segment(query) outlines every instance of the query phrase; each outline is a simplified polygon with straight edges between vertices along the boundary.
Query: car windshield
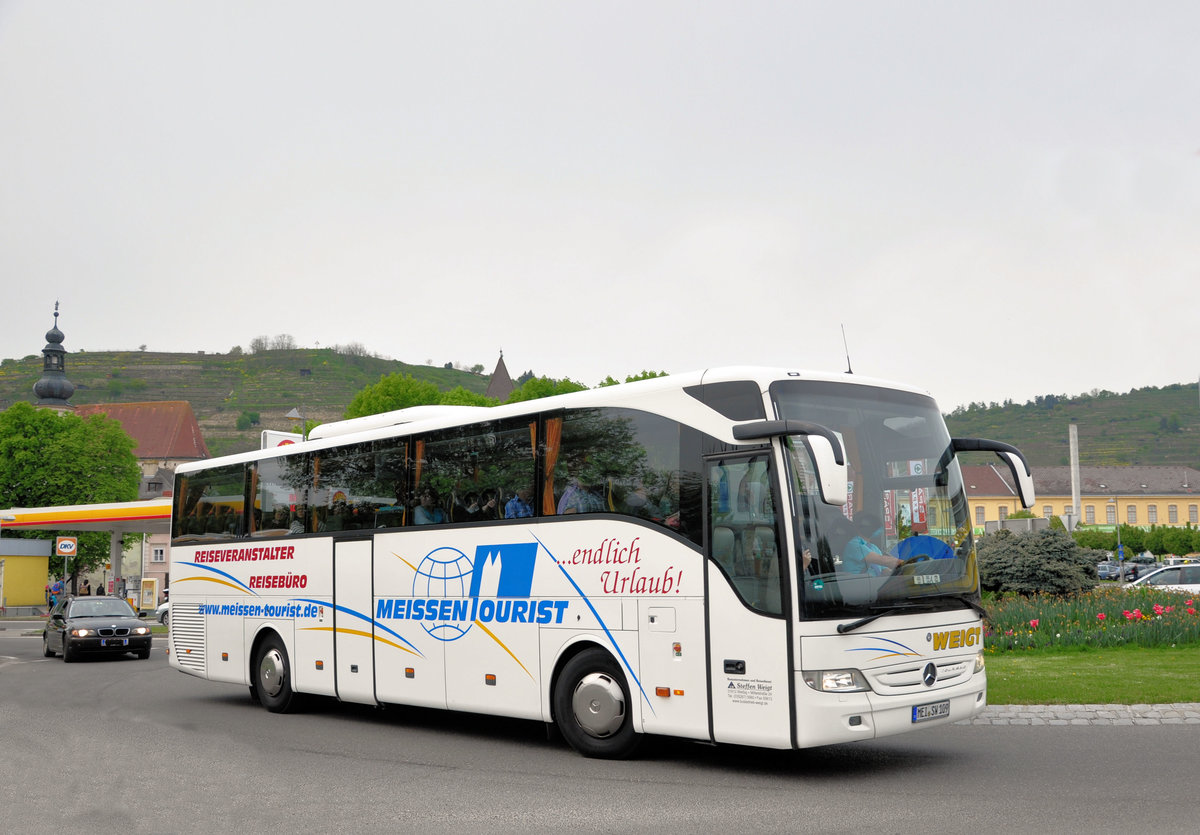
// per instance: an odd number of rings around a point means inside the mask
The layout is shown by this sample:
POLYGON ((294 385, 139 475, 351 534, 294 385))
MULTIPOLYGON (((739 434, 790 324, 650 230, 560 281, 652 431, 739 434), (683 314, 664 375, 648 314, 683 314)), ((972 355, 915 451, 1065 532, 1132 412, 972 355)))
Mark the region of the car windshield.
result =
POLYGON ((134 613, 130 607, 125 601, 115 598, 100 598, 88 600, 75 600, 71 606, 68 616, 72 618, 89 617, 133 617, 134 613))
POLYGON ((802 591, 804 616, 811 618, 869 615, 892 608, 959 608, 979 603, 979 582, 975 548, 960 469, 951 449, 947 429, 934 401, 926 395, 873 387, 798 380, 772 384, 771 391, 778 417, 817 423, 832 429, 842 441, 849 470, 849 502, 838 508, 820 502, 815 470, 804 446, 797 438, 788 443, 798 547, 797 565, 807 564, 802 591))

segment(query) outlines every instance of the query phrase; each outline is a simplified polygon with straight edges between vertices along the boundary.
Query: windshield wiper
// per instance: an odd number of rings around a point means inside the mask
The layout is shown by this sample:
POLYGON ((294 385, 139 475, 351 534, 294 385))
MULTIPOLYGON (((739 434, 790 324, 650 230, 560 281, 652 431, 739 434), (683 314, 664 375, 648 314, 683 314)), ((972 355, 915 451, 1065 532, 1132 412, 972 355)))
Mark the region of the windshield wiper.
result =
POLYGON ((923 598, 923 602, 898 605, 891 605, 883 607, 869 615, 847 624, 839 624, 836 631, 841 635, 866 625, 884 616, 922 609, 929 610, 933 608, 932 601, 936 600, 947 599, 962 603, 979 614, 983 618, 988 618, 988 613, 981 605, 965 595, 954 595, 946 594, 931 598, 923 598))
POLYGON ((966 595, 954 595, 948 594, 941 597, 964 603, 969 608, 976 612, 983 618, 988 618, 988 611, 981 605, 966 595))
POLYGON ((842 634, 853 631, 874 621, 884 616, 917 610, 928 610, 932 608, 926 603, 913 603, 902 605, 891 605, 880 608, 872 614, 850 623, 837 625, 837 633, 842 634))

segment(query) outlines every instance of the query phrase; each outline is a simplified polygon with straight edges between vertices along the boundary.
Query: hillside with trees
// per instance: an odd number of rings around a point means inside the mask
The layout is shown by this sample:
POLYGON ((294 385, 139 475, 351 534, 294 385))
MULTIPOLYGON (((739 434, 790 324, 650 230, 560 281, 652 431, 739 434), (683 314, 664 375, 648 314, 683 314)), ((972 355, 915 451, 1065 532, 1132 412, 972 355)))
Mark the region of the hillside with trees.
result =
MULTIPOLYGON (((237 347, 226 353, 72 352, 67 355, 67 377, 76 387, 72 404, 189 400, 213 455, 257 448, 260 429, 298 429, 285 415, 297 408, 310 424, 371 412, 361 393, 392 377, 389 386, 406 377, 435 387, 452 402, 473 403, 485 392, 493 365, 415 365, 370 354, 360 345, 298 349, 287 335, 252 340, 247 351, 237 347)), ((1077 423, 1082 465, 1200 465, 1200 400, 1195 383, 1136 389, 1124 395, 1102 390, 1080 395, 1045 395, 1024 404, 972 403, 945 416, 952 435, 994 438, 1022 448, 1034 466, 1069 465, 1069 424, 1077 423)), ((41 355, 0 362, 0 411, 17 402, 34 402, 32 388, 43 372, 41 355)), ((529 370, 516 379, 518 399, 544 395, 571 381, 541 381, 529 370)), ((653 371, 625 378, 657 376, 653 371)), ((617 383, 610 377, 599 385, 617 383)))
POLYGON ((945 416, 952 436, 992 438, 1014 444, 1022 450, 1034 466, 1060 466, 1070 464, 1069 427, 1072 422, 1078 426, 1080 464, 1086 466, 1175 465, 1195 467, 1200 464, 1200 400, 1195 383, 1136 389, 1124 395, 1100 390, 1081 395, 1045 395, 1019 406, 1009 401, 1002 404, 972 403, 945 416))
MULTIPOLYGON (((370 355, 362 349, 272 347, 265 342, 249 353, 237 348, 228 353, 165 353, 141 351, 101 352, 70 352, 66 358, 67 378, 77 387, 70 401, 75 406, 100 403, 182 400, 190 402, 211 453, 217 455, 258 448, 261 429, 289 431, 298 428, 284 416, 295 408, 311 423, 341 419, 358 392, 391 374, 406 374, 446 391, 460 389, 481 395, 486 389, 490 371, 477 364, 472 370, 441 366, 414 365, 370 355)), ((0 411, 17 402, 35 402, 32 387, 42 374, 43 364, 41 355, 0 361, 0 411)))

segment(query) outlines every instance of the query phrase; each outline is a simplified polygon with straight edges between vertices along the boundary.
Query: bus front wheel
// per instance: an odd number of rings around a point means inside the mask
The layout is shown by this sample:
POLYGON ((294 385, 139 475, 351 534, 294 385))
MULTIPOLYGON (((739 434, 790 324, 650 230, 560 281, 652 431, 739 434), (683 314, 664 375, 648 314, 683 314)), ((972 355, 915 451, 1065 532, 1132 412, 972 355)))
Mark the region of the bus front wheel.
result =
POLYGON ((628 688, 617 664, 607 652, 594 648, 585 650, 567 662, 556 683, 554 693, 554 709, 556 724, 571 747, 584 756, 612 759, 629 757, 640 744, 640 736, 633 730, 628 688))
POLYGON ((282 641, 276 636, 272 635, 263 640, 256 655, 253 678, 252 693, 256 694, 259 702, 271 712, 280 713, 288 712, 292 706, 295 696, 290 680, 290 666, 287 653, 282 641))

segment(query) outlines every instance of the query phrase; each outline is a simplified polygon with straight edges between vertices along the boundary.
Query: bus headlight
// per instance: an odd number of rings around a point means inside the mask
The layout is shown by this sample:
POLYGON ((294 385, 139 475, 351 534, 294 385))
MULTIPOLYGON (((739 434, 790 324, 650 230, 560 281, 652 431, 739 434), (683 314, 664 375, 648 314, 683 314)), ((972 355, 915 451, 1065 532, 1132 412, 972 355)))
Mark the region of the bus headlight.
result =
POLYGON ((984 652, 978 652, 975 658, 973 674, 978 674, 984 671, 985 667, 984 652))
POLYGON ((866 691, 870 688, 864 676, 856 669, 840 669, 842 670, 802 671, 804 682, 812 689, 823 692, 853 692, 866 691))

